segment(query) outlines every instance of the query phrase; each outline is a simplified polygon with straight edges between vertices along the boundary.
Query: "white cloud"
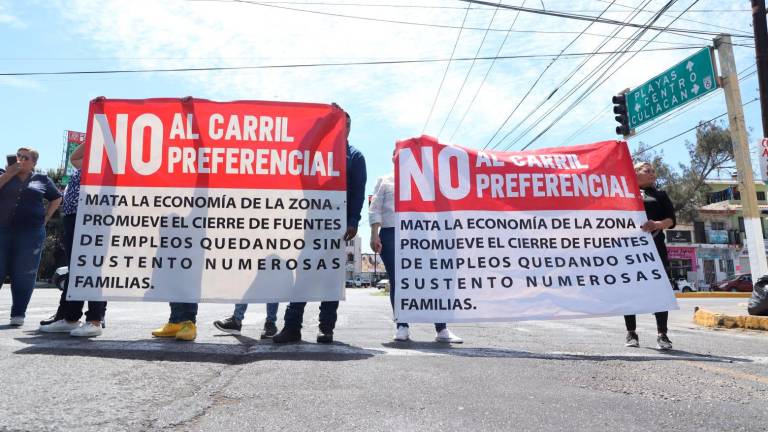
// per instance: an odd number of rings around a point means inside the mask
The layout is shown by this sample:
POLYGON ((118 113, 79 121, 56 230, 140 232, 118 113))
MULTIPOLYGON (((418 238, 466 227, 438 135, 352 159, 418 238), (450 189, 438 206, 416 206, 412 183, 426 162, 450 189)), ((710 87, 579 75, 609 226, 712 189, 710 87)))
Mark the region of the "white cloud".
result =
POLYGON ((13 28, 21 29, 26 27, 26 24, 18 17, 12 13, 9 7, 6 2, 0 1, 0 26, 6 25, 13 28))
POLYGON ((42 90, 43 87, 36 81, 32 79, 23 77, 11 76, 0 76, 0 87, 12 87, 21 89, 32 90, 42 90))
MULTIPOLYGON (((76 0, 60 6, 60 13, 80 25, 72 27, 97 47, 96 55, 121 57, 125 66, 142 67, 228 66, 389 59, 449 58, 459 30, 390 24, 298 12, 241 3, 190 1, 116 1, 76 0)), ((217 99, 269 99, 308 101, 335 101, 345 106, 365 107, 367 115, 394 127, 420 134, 446 66, 443 62, 414 65, 278 69, 178 74, 178 78, 196 89, 195 96, 217 99)), ((549 62, 547 58, 498 60, 454 141, 470 146, 483 146, 549 62)), ((609 74, 607 82, 570 113, 541 145, 554 145, 605 107, 612 94, 624 88, 637 85, 682 58, 688 51, 660 51, 640 54, 615 73, 609 74)), ((334 13, 458 26, 464 15, 464 9, 435 9, 313 6, 318 10, 334 13)), ((542 54, 559 53, 576 34, 512 33, 501 55, 542 54)), ((580 63, 580 59, 562 59, 552 66, 510 121, 510 126, 516 124, 541 101, 580 63)), ((437 134, 469 69, 469 62, 452 63, 426 133, 437 134)), ((589 23, 521 13, 514 29, 521 30, 581 32, 589 23)), ((448 139, 479 85, 489 61, 478 61, 441 137, 448 139)), ((606 56, 591 59, 542 107, 546 110, 582 78, 596 78, 591 69, 606 56)), ((464 31, 456 50, 456 57, 474 57, 484 31, 464 31)), ((740 13, 739 20, 711 14, 690 17, 748 31, 748 13, 740 13)), ((547 9, 602 9, 608 4, 589 2, 547 2, 547 9)), ((567 52, 588 52, 594 50, 603 38, 583 35, 567 52)), ((466 26, 482 28, 488 25, 492 10, 471 10, 466 26)), ((494 56, 505 33, 492 31, 480 56, 494 56)), ((506 10, 498 12, 493 28, 507 29, 516 13, 506 10)), ((707 41, 666 34, 659 37, 659 41, 706 44, 707 41)), ((593 25, 588 32, 606 34, 616 28, 610 24, 593 25)), ((568 101, 526 137, 531 137, 561 111, 568 101)), ((610 18, 624 19, 628 12, 614 7, 610 18)), ((707 28, 688 22, 676 22, 674 27, 707 28)), ((613 39, 603 50, 617 49, 622 41, 613 39)), ((463 5, 460 2, 423 2, 432 5, 463 5)), ((664 2, 656 0, 649 9, 657 10, 664 2)), ((620 35, 628 37, 635 29, 624 29, 620 35)), ((543 110, 530 117, 538 120, 543 110)), ((313 8, 308 5, 295 5, 299 8, 313 8)))

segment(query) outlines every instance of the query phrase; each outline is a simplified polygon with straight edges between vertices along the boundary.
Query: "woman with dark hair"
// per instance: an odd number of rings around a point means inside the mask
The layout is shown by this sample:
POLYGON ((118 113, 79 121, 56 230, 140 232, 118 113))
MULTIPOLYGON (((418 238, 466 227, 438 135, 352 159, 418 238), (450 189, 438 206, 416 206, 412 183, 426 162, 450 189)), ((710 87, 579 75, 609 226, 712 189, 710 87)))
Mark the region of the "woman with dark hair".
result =
MULTIPOLYGON (((638 184, 648 219, 640 228, 645 232, 651 233, 660 258, 669 276, 669 264, 667 250, 665 244, 665 237, 664 230, 673 228, 676 224, 676 220, 673 205, 666 193, 655 188, 656 176, 655 170, 651 164, 646 162, 641 162, 634 165, 638 184)), ((663 350, 672 349, 672 344, 667 335, 668 311, 654 313, 657 329, 657 348, 663 350)), ((636 315, 624 315, 627 332, 625 347, 639 347, 639 338, 636 332, 636 315)))
POLYGON ((9 166, 0 175, 0 285, 8 274, 11 278, 12 306, 10 316, 10 325, 18 327, 23 325, 27 307, 34 289, 44 241, 46 236, 45 225, 62 202, 61 195, 51 179, 47 175, 33 172, 39 156, 37 151, 25 147, 17 149, 14 164, 9 156, 9 166), (44 206, 44 199, 49 202, 44 206))

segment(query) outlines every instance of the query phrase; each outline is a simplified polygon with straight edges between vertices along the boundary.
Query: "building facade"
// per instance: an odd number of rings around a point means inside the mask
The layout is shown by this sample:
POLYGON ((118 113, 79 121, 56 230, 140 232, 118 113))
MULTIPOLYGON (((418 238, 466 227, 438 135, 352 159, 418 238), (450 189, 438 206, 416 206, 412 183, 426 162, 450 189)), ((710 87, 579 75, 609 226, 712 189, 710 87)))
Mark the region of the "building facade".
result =
MULTIPOLYGON (((747 251, 743 244, 745 236, 740 193, 737 180, 715 180, 706 182, 711 191, 708 195, 708 203, 697 210, 699 215, 692 225, 680 225, 666 232, 672 278, 677 279, 686 279, 702 289, 716 282, 731 278, 738 274, 749 273, 750 269, 747 251)), ((763 238, 768 237, 768 222, 765 217, 768 213, 768 203, 766 199, 766 185, 761 182, 755 182, 756 192, 761 214, 763 238)))

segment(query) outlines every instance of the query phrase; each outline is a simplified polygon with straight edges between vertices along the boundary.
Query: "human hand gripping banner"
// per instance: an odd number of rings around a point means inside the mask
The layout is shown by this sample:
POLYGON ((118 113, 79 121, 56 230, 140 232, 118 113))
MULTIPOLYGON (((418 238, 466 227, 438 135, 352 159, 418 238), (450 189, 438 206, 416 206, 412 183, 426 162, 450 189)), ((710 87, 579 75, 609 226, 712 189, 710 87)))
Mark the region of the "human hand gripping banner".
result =
POLYGON ((669 282, 651 236, 639 228, 647 220, 626 142, 613 141, 524 152, 493 152, 443 145, 428 136, 397 142, 395 187, 398 224, 396 239, 395 317, 398 322, 461 322, 560 319, 659 312, 678 308, 669 282))
POLYGON ((262 302, 340 300, 343 296, 343 235, 346 225, 346 128, 344 111, 330 105, 249 101, 219 102, 190 98, 180 99, 113 100, 100 98, 91 102, 73 251, 70 266, 69 299, 198 302, 262 302))

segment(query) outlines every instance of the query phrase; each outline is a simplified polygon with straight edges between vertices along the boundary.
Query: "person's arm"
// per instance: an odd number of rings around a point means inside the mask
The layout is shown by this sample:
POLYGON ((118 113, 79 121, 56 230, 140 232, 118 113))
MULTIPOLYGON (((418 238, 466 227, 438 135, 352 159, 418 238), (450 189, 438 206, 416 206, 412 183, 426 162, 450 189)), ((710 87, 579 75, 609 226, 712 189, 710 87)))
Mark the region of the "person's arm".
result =
POLYGON ((21 168, 21 165, 18 161, 17 163, 9 166, 6 169, 0 176, 0 188, 4 186, 15 176, 17 175, 21 168))
POLYGON ((651 232, 674 228, 676 225, 676 219, 673 205, 667 194, 662 191, 658 191, 656 198, 662 208, 664 218, 660 220, 649 220, 641 226, 642 230, 646 232, 651 232))
POLYGON ((380 237, 379 232, 381 225, 380 223, 375 223, 371 225, 371 234, 370 245, 372 250, 376 253, 381 253, 382 245, 380 237))
POLYGON ((347 230, 344 236, 344 240, 350 240, 355 237, 359 223, 365 195, 365 187, 367 176, 365 160, 362 154, 358 152, 358 156, 352 159, 351 163, 348 167, 347 175, 349 179, 349 184, 347 208, 347 230))
POLYGON ((49 201, 46 211, 45 219, 44 223, 47 224, 50 219, 61 204, 62 200, 62 196, 51 201, 49 201))
POLYGON ((61 204, 62 200, 61 194, 53 182, 49 177, 45 176, 46 181, 46 185, 44 194, 44 198, 48 201, 48 205, 46 209, 45 219, 45 223, 47 223, 61 204))
POLYGON ((84 151, 85 147, 84 144, 80 144, 73 152, 70 157, 70 161, 73 167, 78 168, 76 169, 81 169, 84 157, 84 151))
POLYGON ((381 248, 381 242, 379 236, 379 232, 382 220, 382 204, 383 200, 380 196, 382 182, 382 178, 379 178, 374 188, 371 202, 369 204, 369 222, 371 229, 371 233, 370 244, 371 248, 374 252, 379 253, 381 248))

